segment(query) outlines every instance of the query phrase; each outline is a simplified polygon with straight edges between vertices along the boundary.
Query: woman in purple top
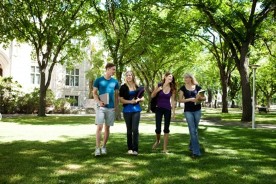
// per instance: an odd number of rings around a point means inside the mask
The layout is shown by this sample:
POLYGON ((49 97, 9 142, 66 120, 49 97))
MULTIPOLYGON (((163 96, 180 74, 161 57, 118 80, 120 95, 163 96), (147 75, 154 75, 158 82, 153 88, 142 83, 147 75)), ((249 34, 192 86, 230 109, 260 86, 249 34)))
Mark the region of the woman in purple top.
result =
POLYGON ((171 118, 171 113, 173 109, 173 119, 175 115, 175 102, 176 88, 176 84, 173 75, 169 72, 168 71, 165 75, 161 85, 158 85, 154 90, 151 95, 152 98, 158 95, 157 98, 157 106, 155 114, 156 126, 155 133, 156 131, 156 142, 153 144, 152 149, 155 149, 160 144, 161 124, 163 115, 164 117, 164 131, 163 129, 164 135, 163 152, 166 153, 168 152, 167 147, 168 143, 168 139, 170 130, 169 129, 171 118))
POLYGON ((184 112, 185 117, 188 124, 190 136, 190 140, 189 149, 192 153, 192 157, 195 158, 201 156, 199 141, 198 136, 198 126, 201 116, 201 103, 197 103, 206 100, 206 98, 199 95, 198 93, 201 89, 193 75, 187 73, 187 74, 184 75, 185 84, 180 88, 179 93, 179 102, 185 103, 184 112))

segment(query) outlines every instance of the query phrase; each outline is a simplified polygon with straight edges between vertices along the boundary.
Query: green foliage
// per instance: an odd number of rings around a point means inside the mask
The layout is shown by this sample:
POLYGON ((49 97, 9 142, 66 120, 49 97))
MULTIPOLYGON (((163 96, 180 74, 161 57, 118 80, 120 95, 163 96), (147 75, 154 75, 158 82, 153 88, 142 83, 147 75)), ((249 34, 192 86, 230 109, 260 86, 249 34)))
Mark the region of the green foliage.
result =
POLYGON ((68 113, 70 106, 70 102, 74 102, 69 99, 64 98, 60 98, 54 101, 54 108, 55 106, 54 112, 57 113, 68 113))
MULTIPOLYGON (((19 82, 13 80, 11 77, 5 78, 0 77, 0 106, 0 113, 8 114, 19 113, 27 113, 25 114, 37 113, 39 106, 39 93, 40 95, 39 89, 35 88, 32 92, 28 94, 24 94, 22 91, 22 86, 17 83, 19 82)), ((52 91, 51 90, 47 90, 46 99, 46 105, 50 107, 53 103, 54 99, 54 95, 52 91)))
MULTIPOLYGON (((36 88, 32 91, 33 92, 24 95, 18 98, 18 103, 17 108, 18 106, 18 112, 20 113, 24 113, 29 114, 36 113, 38 112, 39 104, 40 89, 36 88)), ((53 105, 55 98, 52 90, 48 89, 46 93, 46 107, 49 107, 53 105)))
POLYGON ((17 81, 12 81, 14 80, 10 77, 5 78, 1 77, 0 78, 0 113, 14 113, 18 111, 18 110, 17 106, 18 98, 21 94, 21 91, 20 91, 22 87, 17 81))
POLYGON ((29 43, 33 48, 33 53, 32 55, 38 63, 40 74, 40 84, 44 84, 40 88, 40 97, 39 116, 45 116, 45 95, 51 80, 51 76, 54 66, 58 63, 63 64, 65 63, 70 66, 83 60, 83 52, 82 48, 88 44, 87 30, 93 26, 94 19, 90 17, 90 19, 86 19, 90 9, 88 1, 82 0, 63 1, 55 0, 27 0, 25 1, 1 1, 0 6, 1 10, 0 14, 2 26, 0 30, 2 34, 10 40, 15 39, 19 41, 29 43), (48 72, 47 79, 45 72, 48 72))
POLYGON ((266 63, 263 63, 261 67, 256 70, 256 89, 258 92, 256 96, 259 98, 257 98, 258 100, 257 101, 259 105, 263 105, 262 104, 268 107, 270 107, 273 97, 274 96, 275 98, 276 94, 276 75, 275 70, 272 69, 275 68, 275 64, 273 67, 273 63, 269 61, 263 61, 266 63))

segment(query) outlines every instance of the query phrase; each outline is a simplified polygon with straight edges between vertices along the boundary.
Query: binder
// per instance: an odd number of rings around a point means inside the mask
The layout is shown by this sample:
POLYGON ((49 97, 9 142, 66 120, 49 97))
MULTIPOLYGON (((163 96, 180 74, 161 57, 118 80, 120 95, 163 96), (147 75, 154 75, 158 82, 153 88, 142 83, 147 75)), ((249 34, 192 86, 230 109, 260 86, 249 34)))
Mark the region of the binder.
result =
POLYGON ((105 105, 109 104, 109 93, 105 93, 100 95, 99 96, 100 100, 104 102, 105 105))

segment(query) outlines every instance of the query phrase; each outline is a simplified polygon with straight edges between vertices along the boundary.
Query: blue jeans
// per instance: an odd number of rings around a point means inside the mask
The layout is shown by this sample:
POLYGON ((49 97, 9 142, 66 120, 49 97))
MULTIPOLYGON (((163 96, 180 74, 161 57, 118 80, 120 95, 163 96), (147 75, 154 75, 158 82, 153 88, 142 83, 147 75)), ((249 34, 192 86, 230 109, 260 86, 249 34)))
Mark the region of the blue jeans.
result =
POLYGON ((170 110, 163 108, 157 107, 156 110, 155 114, 156 126, 156 131, 155 129, 156 134, 160 134, 161 132, 161 128, 162 118, 164 115, 164 128, 163 132, 165 133, 169 133, 170 132, 169 127, 170 127, 171 115, 171 110, 170 110))
POLYGON ((199 111, 189 112, 191 111, 184 112, 185 117, 188 124, 189 131, 190 135, 190 142, 189 147, 193 154, 200 156, 201 155, 199 142, 198 133, 198 127, 201 116, 201 110, 197 110, 199 111))
POLYGON ((128 150, 138 151, 138 147, 139 133, 139 128, 140 116, 140 112, 131 112, 129 113, 123 113, 124 118, 126 123, 127 131, 127 142, 128 150))

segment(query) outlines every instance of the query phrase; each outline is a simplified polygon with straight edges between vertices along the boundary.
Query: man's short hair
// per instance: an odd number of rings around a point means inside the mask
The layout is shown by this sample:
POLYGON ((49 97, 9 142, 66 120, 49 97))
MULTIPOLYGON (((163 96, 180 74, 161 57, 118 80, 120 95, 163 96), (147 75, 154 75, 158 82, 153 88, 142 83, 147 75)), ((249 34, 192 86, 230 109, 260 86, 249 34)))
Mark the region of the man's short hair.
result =
POLYGON ((115 64, 111 63, 107 63, 105 67, 106 70, 115 66, 115 64))

